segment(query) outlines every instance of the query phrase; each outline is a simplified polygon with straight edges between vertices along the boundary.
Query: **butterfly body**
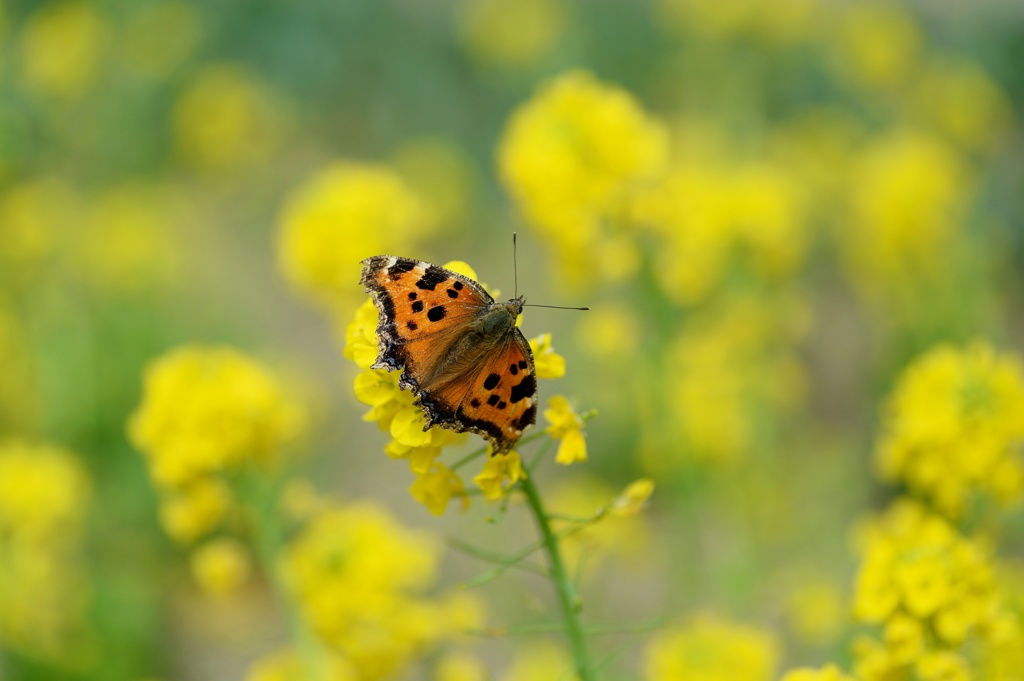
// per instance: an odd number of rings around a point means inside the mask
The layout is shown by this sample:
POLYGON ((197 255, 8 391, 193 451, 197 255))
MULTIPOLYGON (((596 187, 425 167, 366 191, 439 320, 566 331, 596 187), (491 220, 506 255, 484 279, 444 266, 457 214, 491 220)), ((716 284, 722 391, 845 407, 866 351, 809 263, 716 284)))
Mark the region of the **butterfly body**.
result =
POLYGON ((494 454, 510 451, 524 430, 535 423, 537 399, 533 357, 528 342, 515 324, 525 300, 521 297, 497 303, 476 281, 444 268, 412 259, 381 255, 364 260, 361 281, 379 309, 378 335, 379 353, 374 368, 403 371, 398 385, 413 392, 425 415, 425 429, 434 426, 478 433, 490 442, 494 454))

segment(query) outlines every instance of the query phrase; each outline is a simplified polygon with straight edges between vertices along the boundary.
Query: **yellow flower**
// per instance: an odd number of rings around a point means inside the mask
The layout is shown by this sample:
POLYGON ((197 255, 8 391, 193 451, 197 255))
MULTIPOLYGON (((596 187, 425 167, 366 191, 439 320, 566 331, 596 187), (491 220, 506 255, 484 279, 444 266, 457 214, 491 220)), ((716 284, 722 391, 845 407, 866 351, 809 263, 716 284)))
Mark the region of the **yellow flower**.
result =
MULTIPOLYGON (((379 318, 379 313, 371 298, 367 298, 365 302, 358 308, 352 321, 348 324, 345 334, 345 344, 343 352, 345 357, 355 362, 360 369, 369 370, 376 360, 379 352, 379 345, 376 331, 379 318)), ((364 401, 359 395, 359 380, 357 376, 356 394, 360 401, 364 401)), ((367 382, 372 379, 362 379, 367 382)), ((372 402, 366 402, 375 406, 372 402)))
POLYGON ((863 621, 884 624, 884 646, 867 639, 857 647, 858 675, 870 680, 886 678, 886 674, 908 669, 915 665, 928 664, 933 653, 960 645, 972 638, 994 630, 1006 611, 997 592, 991 564, 983 552, 940 517, 929 512, 914 502, 903 499, 898 501, 877 521, 862 532, 863 558, 854 599, 854 614, 863 621))
POLYGON ((144 292, 173 283, 181 272, 181 248, 175 237, 176 229, 173 199, 157 188, 131 185, 112 189, 99 197, 89 211, 85 227, 78 239, 77 255, 74 262, 88 282, 103 291, 128 294, 144 292))
POLYGON ((73 234, 77 226, 81 209, 76 191, 63 181, 52 178, 41 178, 15 184, 0 196, 0 263, 6 276, 17 275, 21 278, 30 280, 37 274, 42 272, 69 234, 73 234))
POLYGON ((434 461, 426 472, 417 475, 413 484, 410 488, 410 492, 414 499, 425 505, 430 512, 439 516, 444 514, 452 497, 461 498, 463 511, 469 506, 469 502, 462 479, 442 463, 434 461))
POLYGON ((51 445, 8 440, 0 443, 0 538, 7 536, 19 541, 47 542, 69 534, 73 537, 80 532, 85 512, 91 497, 92 485, 86 472, 73 454, 61 448, 51 445))
POLYGON ((281 213, 278 252, 280 266, 289 282, 300 292, 318 302, 331 306, 353 302, 356 294, 363 295, 358 286, 362 258, 406 248, 434 232, 426 207, 421 199, 395 171, 385 166, 338 162, 319 171, 290 194, 281 213))
POLYGON ((485 681, 490 678, 482 662, 474 656, 460 652, 456 652, 444 656, 438 663, 433 677, 434 681, 485 681))
POLYGON ((486 499, 493 501, 501 499, 504 495, 507 489, 526 476, 519 454, 514 450, 504 454, 488 457, 481 472, 472 481, 482 490, 486 499))
POLYGON ((556 463, 567 465, 587 459, 586 444, 582 430, 585 422, 573 409, 565 397, 556 395, 550 399, 548 408, 544 412, 544 416, 550 424, 546 430, 553 438, 561 441, 555 458, 556 463))
POLYGON ((551 333, 544 333, 529 341, 535 364, 535 370, 538 378, 545 379, 563 378, 566 368, 565 359, 553 350, 551 343, 551 333))
MULTIPOLYGON (((593 278, 595 266, 590 257, 605 231, 602 223, 622 210, 631 191, 659 173, 668 154, 667 132, 650 118, 626 91, 599 82, 588 72, 572 70, 542 85, 532 99, 513 112, 499 145, 498 162, 503 183, 516 200, 528 221, 552 240, 564 272, 576 282, 593 278)), ((633 273, 629 267, 611 269, 623 276, 633 273)), ((624 251, 618 248, 612 256, 624 251)))
POLYGON ((439 547, 430 536, 401 527, 386 510, 370 502, 329 508, 315 516, 287 548, 282 559, 282 572, 306 623, 331 652, 349 661, 361 679, 374 680, 397 677, 408 663, 431 653, 436 644, 459 637, 465 627, 479 626, 479 608, 472 597, 465 594, 446 600, 430 600, 424 593, 432 586, 439 559, 439 547))
POLYGON ((238 540, 230 538, 219 538, 206 543, 194 551, 191 558, 191 568, 193 577, 204 592, 213 596, 225 596, 236 592, 248 579, 252 570, 251 559, 248 549, 238 540))
POLYGON ((845 600, 842 592, 834 582, 824 577, 803 578, 786 597, 786 609, 790 625, 797 637, 806 642, 816 645, 823 645, 835 639, 848 618, 845 600))
POLYGON ((0 443, 0 604, 0 648, 57 665, 65 665, 76 660, 76 651, 83 643, 89 599, 88 582, 82 568, 87 562, 81 554, 85 523, 92 495, 91 480, 74 454, 52 445, 7 440, 0 443))
POLYGON ((173 539, 182 543, 190 543, 210 532, 219 525, 232 505, 231 493, 227 486, 221 481, 215 478, 203 477, 174 490, 161 504, 159 517, 162 528, 173 539))
POLYGON ((969 681, 972 677, 969 669, 964 659, 954 653, 947 651, 935 651, 921 657, 917 664, 917 671, 921 681, 969 681))
POLYGON ((395 167, 412 188, 423 200, 429 213, 427 223, 451 227, 464 221, 472 203, 477 181, 471 161, 464 150, 447 141, 437 138, 421 138, 410 141, 397 150, 394 157, 395 167))
POLYGON ((561 681, 576 678, 572 673, 573 664, 572 660, 564 648, 552 643, 544 641, 538 641, 517 647, 513 660, 508 669, 498 677, 500 681, 561 681))
POLYGON ((174 108, 174 128, 177 153, 182 159, 201 170, 215 172, 257 167, 267 162, 280 145, 284 123, 280 105, 267 84, 241 66, 230 64, 215 64, 206 67, 181 97, 174 108))
POLYGON ((263 657, 252 664, 245 677, 245 681, 359 681, 360 677, 351 664, 342 657, 328 653, 319 653, 314 660, 306 657, 306 649, 301 657, 296 650, 285 648, 263 657))
POLYGON ((526 66, 538 61, 551 52, 564 32, 567 24, 568 8, 563 0, 462 0, 458 9, 457 19, 461 41, 474 58, 485 63, 508 67, 526 66))
MULTIPOLYGON (((808 199, 798 179, 777 161, 735 161, 719 148, 697 145, 686 148, 663 178, 636 195, 631 207, 633 219, 654 231, 661 241, 655 256, 660 265, 655 271, 666 293, 675 301, 687 305, 701 302, 725 282, 732 268, 738 265, 750 271, 762 282, 773 283, 791 278, 803 263, 808 240, 806 215, 808 199)), ((695 123, 681 134, 692 137, 701 131, 695 123)))
POLYGON ((108 38, 107 28, 91 3, 73 0, 72 1, 48 4, 31 15, 21 34, 22 79, 28 87, 39 94, 73 98, 81 95, 91 86, 100 68, 104 45, 108 38))
POLYGON ((830 41, 837 70, 853 84, 869 92, 892 92, 904 84, 916 70, 922 50, 923 38, 912 16, 899 4, 881 1, 855 3, 848 6, 840 17, 834 39, 830 41))
POLYGON ((642 478, 629 484, 612 503, 611 512, 618 516, 629 516, 638 513, 646 507, 648 501, 653 493, 655 486, 654 481, 648 478, 642 478))
POLYGON ((779 645, 771 633, 753 627, 731 623, 708 615, 693 617, 688 624, 654 634, 647 646, 644 655, 645 680, 650 681, 773 681, 779 657, 779 645))
POLYGON ((1024 465, 1015 453, 1024 442, 1024 367, 1017 355, 997 353, 990 345, 979 341, 963 349, 944 345, 936 347, 915 361, 905 370, 888 400, 876 453, 877 463, 885 479, 904 481, 913 492, 934 500, 943 511, 955 517, 974 493, 989 496, 1003 502, 1017 502, 1024 496, 1024 465))
POLYGON ((972 180, 964 160, 955 148, 937 137, 920 131, 900 129, 867 144, 854 161, 849 182, 849 219, 839 226, 838 237, 846 265, 854 281, 869 300, 896 303, 921 290, 922 282, 929 285, 949 275, 947 259, 953 256, 974 191, 972 180))
POLYGON ((148 366, 144 380, 142 403, 130 419, 128 430, 133 443, 148 459, 153 478, 159 485, 181 485, 197 478, 217 471, 237 469, 249 461, 256 463, 271 459, 303 430, 305 417, 302 407, 287 398, 275 378, 260 364, 233 349, 184 346, 165 355, 148 366))
POLYGON ((781 681, 854 681, 852 677, 845 675, 836 665, 830 664, 819 669, 803 668, 791 670, 784 675, 781 681))

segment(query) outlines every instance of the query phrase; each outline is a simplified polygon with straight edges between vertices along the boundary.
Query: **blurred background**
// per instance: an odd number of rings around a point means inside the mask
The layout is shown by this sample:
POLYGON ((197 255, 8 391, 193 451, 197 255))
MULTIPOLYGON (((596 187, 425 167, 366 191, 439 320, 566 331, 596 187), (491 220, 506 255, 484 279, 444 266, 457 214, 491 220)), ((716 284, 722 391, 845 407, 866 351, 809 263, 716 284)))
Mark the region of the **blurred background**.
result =
MULTIPOLYGON (((528 309, 521 326, 530 339, 546 332, 567 366, 564 378, 540 383, 542 407, 555 392, 587 412, 588 462, 544 469, 538 483, 553 510, 587 516, 636 478, 653 478, 657 488, 645 513, 596 524, 568 548, 592 622, 648 623, 601 640, 608 679, 776 679, 787 668, 833 662, 865 679, 953 679, 892 651, 900 632, 864 610, 865 523, 897 497, 915 499, 988 556, 977 573, 1018 619, 1024 598, 1021 446, 1024 441, 1024 150, 1018 113, 1024 103, 1024 3, 1014 0, 922 2, 779 0, 309 0, 61 0, 0 2, 0 679, 409 679, 530 681, 569 678, 560 636, 482 637, 373 629, 402 649, 380 651, 337 623, 317 594, 360 589, 329 569, 314 580, 302 560, 366 552, 419 573, 374 585, 430 622, 468 622, 469 628, 552 619, 551 586, 513 571, 475 590, 457 588, 487 567, 444 546, 450 536, 509 552, 533 541, 533 527, 514 501, 507 514, 479 496, 436 517, 408 493, 417 475, 383 452, 389 437, 361 418, 367 409, 352 392, 359 368, 343 356, 347 328, 366 297, 358 282, 361 258, 384 253, 437 262, 467 261, 490 288, 513 293, 512 232, 519 231, 518 289, 536 303, 591 306, 588 313, 528 309), (890 667, 872 673, 864 636, 890 644, 890 667), (974 459, 983 440, 988 462, 961 474, 951 462, 974 459), (357 535, 366 526, 392 539, 384 549, 357 535)), ((929 644, 981 679, 1024 679, 1024 636, 999 646, 934 633, 926 612, 929 644)))

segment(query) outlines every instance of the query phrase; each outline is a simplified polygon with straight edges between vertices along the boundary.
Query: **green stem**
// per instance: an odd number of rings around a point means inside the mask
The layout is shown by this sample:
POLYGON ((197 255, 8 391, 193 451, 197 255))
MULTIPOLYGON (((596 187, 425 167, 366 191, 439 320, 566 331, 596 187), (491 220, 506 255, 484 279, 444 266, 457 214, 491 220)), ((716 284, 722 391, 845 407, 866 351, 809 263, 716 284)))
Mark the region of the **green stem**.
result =
POLYGON ((543 539, 550 565, 551 576, 555 583, 562 608, 566 634, 571 647, 577 673, 580 681, 596 681, 597 677, 593 664, 587 651, 586 638, 579 617, 574 590, 566 570, 561 554, 558 538, 552 529, 538 491, 533 481, 533 476, 528 476, 519 483, 526 496, 543 539))

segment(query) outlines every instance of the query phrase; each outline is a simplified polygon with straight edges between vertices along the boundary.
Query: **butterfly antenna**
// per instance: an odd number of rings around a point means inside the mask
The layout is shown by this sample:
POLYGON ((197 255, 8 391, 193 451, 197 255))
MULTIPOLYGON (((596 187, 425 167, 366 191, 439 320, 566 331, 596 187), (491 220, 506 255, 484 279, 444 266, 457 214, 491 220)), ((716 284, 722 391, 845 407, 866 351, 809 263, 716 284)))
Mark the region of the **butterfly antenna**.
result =
POLYGON ((517 233, 513 231, 513 245, 514 267, 514 273, 515 293, 514 297, 518 297, 518 291, 517 268, 517 233))
POLYGON ((591 309, 588 307, 575 307, 555 306, 551 305, 531 304, 525 304, 522 306, 538 307, 554 309, 577 310, 582 311, 586 311, 591 309))

